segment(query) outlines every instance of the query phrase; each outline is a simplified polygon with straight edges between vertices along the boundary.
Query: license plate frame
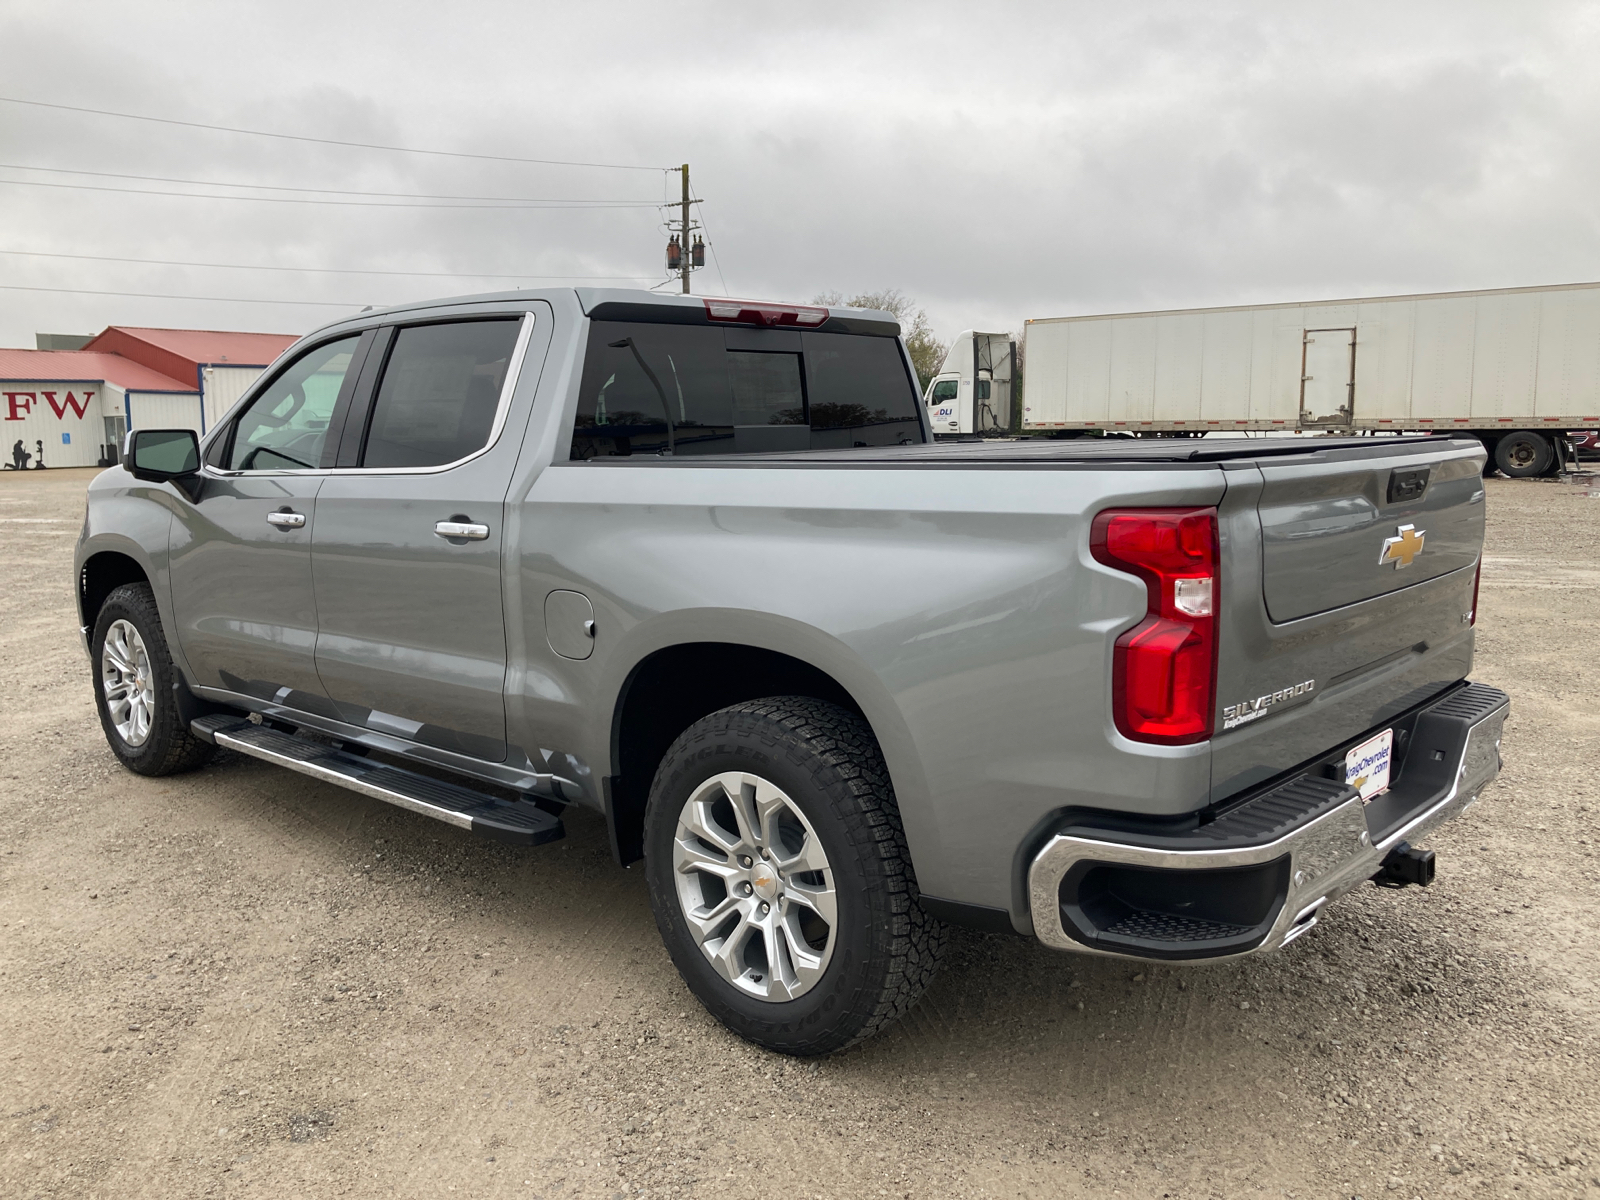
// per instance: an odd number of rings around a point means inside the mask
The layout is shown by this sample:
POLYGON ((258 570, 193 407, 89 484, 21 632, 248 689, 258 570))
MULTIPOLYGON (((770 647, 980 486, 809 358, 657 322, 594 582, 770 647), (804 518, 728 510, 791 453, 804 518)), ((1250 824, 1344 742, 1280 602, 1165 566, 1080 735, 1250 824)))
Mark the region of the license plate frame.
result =
POLYGON ((1347 752, 1344 762, 1344 782, 1357 788, 1363 803, 1368 803, 1389 789, 1392 775, 1394 732, 1392 726, 1347 752))

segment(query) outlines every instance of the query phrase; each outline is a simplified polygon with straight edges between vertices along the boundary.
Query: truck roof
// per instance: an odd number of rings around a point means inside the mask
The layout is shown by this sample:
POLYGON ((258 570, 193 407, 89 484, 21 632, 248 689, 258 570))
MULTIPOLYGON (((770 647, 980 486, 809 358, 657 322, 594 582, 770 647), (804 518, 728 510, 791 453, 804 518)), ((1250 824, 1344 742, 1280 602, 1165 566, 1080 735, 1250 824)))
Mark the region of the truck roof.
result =
MULTIPOLYGON (((564 302, 575 295, 585 315, 599 319, 658 320, 674 323, 709 324, 707 301, 726 301, 734 298, 657 293, 644 289, 604 288, 540 288, 506 290, 431 299, 364 311, 358 317, 364 319, 466 304, 521 302, 532 300, 564 302)), ((828 318, 815 328, 821 331, 898 336, 901 330, 896 316, 884 311, 827 306, 828 318)), ((746 306, 771 310, 819 309, 825 306, 779 301, 739 300, 746 306)), ((345 317, 322 328, 332 328, 358 318, 345 317)), ((730 323, 762 324, 771 322, 734 320, 730 323)))

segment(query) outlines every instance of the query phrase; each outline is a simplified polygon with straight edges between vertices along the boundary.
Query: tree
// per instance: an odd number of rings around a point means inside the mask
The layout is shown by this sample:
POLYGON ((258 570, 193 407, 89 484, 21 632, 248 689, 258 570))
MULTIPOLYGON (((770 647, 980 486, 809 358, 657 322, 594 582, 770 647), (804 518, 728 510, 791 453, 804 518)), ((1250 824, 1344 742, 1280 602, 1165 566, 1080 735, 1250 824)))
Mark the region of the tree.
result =
POLYGON ((829 307, 849 307, 881 310, 893 314, 900 324, 912 362, 918 376, 919 389, 924 392, 943 363, 949 346, 936 337, 926 312, 898 289, 889 289, 881 292, 860 294, 847 299, 839 292, 824 293, 815 297, 812 303, 829 307))

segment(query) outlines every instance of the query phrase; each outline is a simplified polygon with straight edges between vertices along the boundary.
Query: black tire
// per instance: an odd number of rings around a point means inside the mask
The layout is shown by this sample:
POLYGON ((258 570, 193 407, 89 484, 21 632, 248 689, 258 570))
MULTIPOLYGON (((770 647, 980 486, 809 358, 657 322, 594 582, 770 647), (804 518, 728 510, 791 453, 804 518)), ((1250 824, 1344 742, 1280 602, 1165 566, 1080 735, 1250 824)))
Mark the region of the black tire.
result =
POLYGON ((801 1056, 827 1055, 870 1037, 903 1015, 921 995, 934 974, 944 941, 943 927, 922 909, 898 809, 881 751, 868 725, 858 716, 833 704, 806 697, 775 697, 731 706, 697 721, 672 744, 657 771, 649 797, 644 830, 647 881, 661 937, 686 984, 714 1016, 735 1033, 772 1051, 801 1056), (838 914, 832 955, 816 984, 793 1000, 771 1001, 746 995, 716 972, 687 928, 674 876, 671 854, 681 812, 696 787, 726 770, 750 772, 776 784, 804 814, 826 852, 834 880, 838 914))
POLYGON ((162 776, 195 769, 211 758, 216 747, 191 735, 179 710, 177 689, 184 686, 173 665, 153 593, 147 583, 118 586, 107 598, 96 617, 90 644, 94 693, 102 726, 111 749, 125 767, 144 776, 162 776), (153 680, 155 700, 149 734, 140 745, 130 745, 118 731, 107 704, 102 659, 107 633, 118 619, 130 623, 143 641, 153 680))
POLYGON ((1543 435, 1527 431, 1518 431, 1500 437, 1495 445, 1494 454, 1495 465, 1504 474, 1512 478, 1529 478, 1544 474, 1554 461, 1554 451, 1548 439, 1543 435))

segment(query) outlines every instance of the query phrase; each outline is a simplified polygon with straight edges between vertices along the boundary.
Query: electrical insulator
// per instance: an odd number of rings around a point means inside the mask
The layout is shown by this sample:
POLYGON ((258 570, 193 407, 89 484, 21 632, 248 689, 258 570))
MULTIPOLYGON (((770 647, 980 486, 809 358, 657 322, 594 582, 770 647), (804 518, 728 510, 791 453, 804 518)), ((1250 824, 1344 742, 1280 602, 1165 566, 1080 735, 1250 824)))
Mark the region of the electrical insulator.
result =
POLYGON ((701 237, 697 235, 692 246, 691 257, 692 266, 696 268, 705 267, 705 245, 701 237))
POLYGON ((682 251, 677 236, 673 235, 669 241, 667 249, 667 267, 670 272, 680 270, 682 263, 682 251))

